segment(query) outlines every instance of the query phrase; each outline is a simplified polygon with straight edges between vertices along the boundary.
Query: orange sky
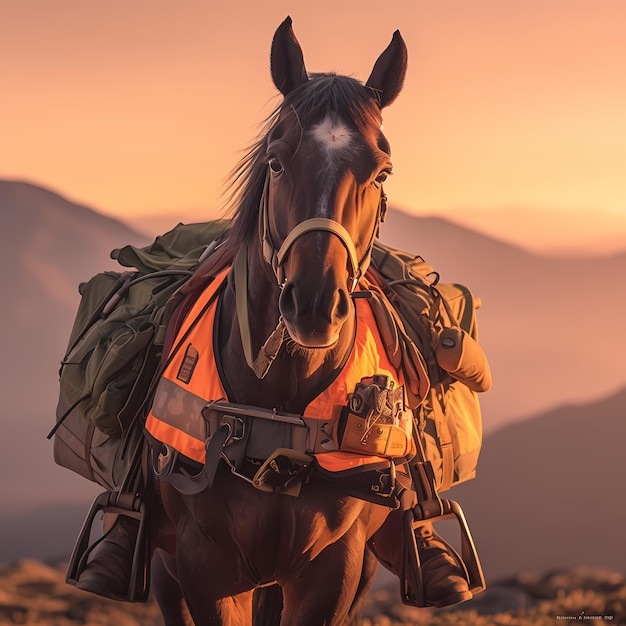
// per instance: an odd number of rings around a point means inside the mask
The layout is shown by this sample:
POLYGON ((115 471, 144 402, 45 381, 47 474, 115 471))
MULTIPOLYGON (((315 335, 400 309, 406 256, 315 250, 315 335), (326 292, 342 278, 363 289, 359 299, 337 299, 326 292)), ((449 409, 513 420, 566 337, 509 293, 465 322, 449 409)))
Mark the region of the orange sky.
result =
POLYGON ((597 237, 608 236, 621 227, 626 241, 626 2, 619 0, 482 0, 400 1, 338 0, 253 2, 229 1, 109 0, 102 2, 79 0, 0 0, 0 177, 25 179, 49 186, 74 199, 121 217, 164 212, 203 217, 217 204, 222 182, 270 109, 275 91, 269 77, 268 56, 272 32, 290 13, 310 71, 338 70, 364 80, 396 27, 400 29, 409 47, 410 65, 404 93, 385 113, 385 129, 392 144, 395 175, 386 187, 393 204, 420 213, 462 213, 470 223, 489 220, 489 209, 499 209, 502 228, 517 231, 513 209, 528 208, 556 211, 570 208, 585 212, 585 218, 544 233, 548 238, 582 237, 594 215, 607 226, 597 237))

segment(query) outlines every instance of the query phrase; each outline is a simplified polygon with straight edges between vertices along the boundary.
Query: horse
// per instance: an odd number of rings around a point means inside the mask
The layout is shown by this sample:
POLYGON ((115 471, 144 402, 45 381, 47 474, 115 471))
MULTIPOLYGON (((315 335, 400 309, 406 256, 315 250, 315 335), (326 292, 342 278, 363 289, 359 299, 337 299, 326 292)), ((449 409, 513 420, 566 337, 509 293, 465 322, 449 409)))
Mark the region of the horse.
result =
MULTIPOLYGON (((398 30, 378 58, 366 83, 336 73, 308 74, 301 48, 288 17, 275 31, 270 56, 271 79, 284 98, 267 121, 256 142, 234 172, 233 202, 236 206, 229 235, 201 268, 206 275, 238 262, 243 271, 225 286, 214 318, 218 330, 216 353, 230 401, 297 415, 338 374, 351 348, 355 330, 354 288, 366 270, 385 204, 382 184, 391 173, 390 144, 383 133, 381 110, 393 102, 401 91, 407 68, 407 48, 398 30), (255 357, 276 333, 277 325, 282 326, 277 349, 259 373, 255 357)), ((195 624, 252 625, 254 591, 275 584, 282 590, 282 626, 313 626, 346 624, 376 568, 366 545, 391 512, 388 506, 345 494, 311 474, 297 497, 262 491, 235 475, 225 463, 220 461, 213 486, 187 496, 165 481, 159 484, 162 509, 157 543, 160 566, 153 580, 167 624, 186 623, 179 609, 182 597, 195 624)))

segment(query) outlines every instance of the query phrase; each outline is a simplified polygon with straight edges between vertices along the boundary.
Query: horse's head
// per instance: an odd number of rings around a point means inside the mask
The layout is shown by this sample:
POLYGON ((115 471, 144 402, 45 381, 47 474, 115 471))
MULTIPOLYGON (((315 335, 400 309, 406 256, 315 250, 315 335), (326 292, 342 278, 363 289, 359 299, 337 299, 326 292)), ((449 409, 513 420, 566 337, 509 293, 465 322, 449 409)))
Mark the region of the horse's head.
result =
POLYGON ((310 348, 330 347, 336 342, 343 324, 353 311, 351 292, 369 264, 371 248, 385 209, 385 198, 381 185, 391 171, 390 146, 382 131, 381 109, 391 103, 400 92, 406 71, 407 55, 405 45, 398 31, 379 58, 365 86, 352 78, 330 74, 308 76, 301 51, 288 17, 276 31, 271 49, 271 71, 274 82, 284 97, 276 122, 267 136, 266 147, 267 176, 261 208, 261 228, 265 258, 272 266, 282 290, 279 307, 289 333, 299 345, 310 348))

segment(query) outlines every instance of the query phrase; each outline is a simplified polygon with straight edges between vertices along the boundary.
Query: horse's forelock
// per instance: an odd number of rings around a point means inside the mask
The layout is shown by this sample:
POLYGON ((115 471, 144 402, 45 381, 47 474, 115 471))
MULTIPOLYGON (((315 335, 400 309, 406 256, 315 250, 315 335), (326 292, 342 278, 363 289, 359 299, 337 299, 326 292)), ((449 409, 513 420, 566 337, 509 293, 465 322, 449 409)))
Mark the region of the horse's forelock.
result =
POLYGON ((305 127, 319 122, 329 115, 336 116, 346 122, 353 122, 359 132, 364 132, 373 125, 380 125, 381 121, 380 111, 372 95, 362 83, 353 78, 332 73, 312 74, 310 80, 288 95, 285 99, 282 107, 289 106, 296 112, 301 123, 305 127))

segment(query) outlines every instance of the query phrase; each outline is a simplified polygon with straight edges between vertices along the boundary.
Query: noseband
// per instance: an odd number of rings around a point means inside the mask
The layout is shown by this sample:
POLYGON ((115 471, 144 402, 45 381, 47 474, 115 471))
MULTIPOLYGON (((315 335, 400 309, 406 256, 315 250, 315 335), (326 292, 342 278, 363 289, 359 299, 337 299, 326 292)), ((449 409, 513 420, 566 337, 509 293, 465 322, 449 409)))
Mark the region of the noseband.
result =
POLYGON ((337 236, 347 252, 348 259, 350 283, 347 288, 350 293, 354 291, 360 277, 364 275, 370 262, 372 248, 378 232, 379 223, 384 221, 387 198, 381 186, 381 192, 376 223, 363 256, 359 261, 354 243, 351 236, 342 224, 334 220, 319 217, 308 219, 298 224, 287 236, 278 249, 272 240, 269 222, 269 185, 270 175, 269 169, 265 179, 263 194, 260 201, 259 214, 259 226, 264 260, 271 266, 280 287, 286 282, 283 266, 287 254, 297 239, 309 232, 329 232, 337 236))

